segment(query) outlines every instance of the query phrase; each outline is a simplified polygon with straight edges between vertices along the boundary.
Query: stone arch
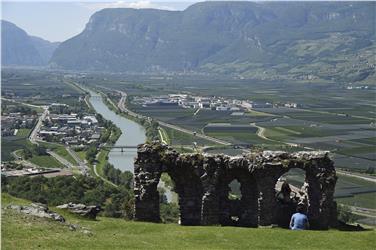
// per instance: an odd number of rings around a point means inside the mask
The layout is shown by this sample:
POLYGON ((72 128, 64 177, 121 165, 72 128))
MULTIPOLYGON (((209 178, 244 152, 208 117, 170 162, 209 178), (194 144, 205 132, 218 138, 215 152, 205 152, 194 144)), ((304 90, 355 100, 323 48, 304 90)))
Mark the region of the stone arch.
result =
POLYGON ((256 180, 254 178, 247 169, 237 168, 236 169, 226 170, 219 178, 218 187, 217 187, 219 207, 219 221, 221 225, 242 226, 253 227, 257 227, 258 221, 258 192, 256 180), (233 180, 237 180, 240 184, 241 199, 237 200, 229 200, 228 194, 230 189, 229 185, 233 180))
POLYGON ((187 163, 181 163, 181 168, 168 168, 166 172, 169 174, 175 185, 175 191, 178 195, 178 200, 180 212, 180 225, 201 225, 201 213, 202 201, 203 189, 202 184, 200 178, 197 174, 193 169, 193 167, 187 163))
POLYGON ((304 175, 302 177, 304 180, 306 173, 306 171, 299 167, 292 167, 290 168, 284 168, 280 174, 275 184, 275 199, 277 203, 274 222, 279 226, 284 228, 288 228, 291 217, 296 211, 298 204, 303 205, 307 208, 306 199, 305 195, 302 192, 302 188, 305 184, 298 184, 295 182, 291 182, 291 180, 284 180, 283 176, 294 173, 294 170, 302 170, 297 172, 304 175), (289 195, 285 197, 282 190, 282 185, 285 181, 288 184, 291 191, 289 195))

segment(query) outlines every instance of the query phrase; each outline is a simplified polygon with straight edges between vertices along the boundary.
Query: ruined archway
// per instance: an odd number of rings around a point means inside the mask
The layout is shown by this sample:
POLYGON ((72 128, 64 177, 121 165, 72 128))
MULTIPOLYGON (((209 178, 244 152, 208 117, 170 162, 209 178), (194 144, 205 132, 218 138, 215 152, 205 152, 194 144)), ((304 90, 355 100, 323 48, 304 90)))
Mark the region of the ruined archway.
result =
POLYGON ((276 195, 275 198, 277 203, 275 217, 275 223, 279 226, 284 228, 288 228, 291 217, 296 211, 298 206, 303 206, 307 210, 307 196, 302 189, 304 185, 305 175, 306 175, 305 171, 299 168, 291 168, 279 177, 276 183, 275 187, 275 191, 276 195))
POLYGON ((180 154, 165 145, 156 142, 151 144, 146 144, 138 146, 138 156, 135 162, 135 183, 134 187, 135 199, 135 216, 136 220, 159 222, 159 197, 157 186, 161 173, 165 172, 170 175, 175 184, 175 190, 179 196, 181 225, 214 225, 218 224, 227 225, 245 226, 270 225, 275 223, 275 214, 277 207, 275 186, 278 178, 291 169, 298 168, 305 171, 305 186, 308 215, 312 228, 321 229, 327 228, 335 214, 335 204, 332 199, 337 178, 333 164, 326 152, 303 152, 289 153, 278 151, 269 151, 250 153, 246 155, 232 157, 224 155, 180 154), (241 199, 230 200, 228 196, 230 182, 236 179, 241 185, 241 199))
POLYGON ((158 190, 160 197, 160 218, 163 223, 178 223, 180 219, 180 209, 178 201, 179 195, 175 191, 175 183, 165 171, 161 176, 158 186, 158 190))
POLYGON ((219 211, 220 216, 219 221, 221 225, 228 226, 250 226, 256 227, 258 224, 258 191, 256 181, 247 168, 235 168, 223 172, 219 179, 217 190, 218 191, 219 211), (240 185, 240 198, 236 199, 230 199, 229 194, 230 189, 229 184, 234 180, 238 181, 240 185))
POLYGON ((180 210, 180 225, 200 225, 201 219, 201 213, 202 201, 203 189, 199 175, 194 171, 195 167, 191 163, 199 163, 200 159, 199 159, 194 155, 190 157, 177 159, 173 165, 168 165, 166 171, 171 177, 175 184, 175 191, 178 195, 178 202, 180 210))

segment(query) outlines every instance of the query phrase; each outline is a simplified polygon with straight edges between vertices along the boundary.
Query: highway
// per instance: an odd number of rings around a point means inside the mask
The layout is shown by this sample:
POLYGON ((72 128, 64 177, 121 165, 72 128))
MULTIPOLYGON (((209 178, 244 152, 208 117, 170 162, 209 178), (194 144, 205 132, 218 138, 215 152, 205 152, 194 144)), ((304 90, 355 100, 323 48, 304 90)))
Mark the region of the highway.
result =
POLYGON ((39 118, 37 123, 30 134, 29 138, 30 142, 34 144, 38 144, 37 140, 38 141, 39 139, 37 138, 37 134, 40 129, 42 125, 44 120, 49 113, 48 108, 49 107, 42 107, 44 108, 44 112, 42 114, 39 118))

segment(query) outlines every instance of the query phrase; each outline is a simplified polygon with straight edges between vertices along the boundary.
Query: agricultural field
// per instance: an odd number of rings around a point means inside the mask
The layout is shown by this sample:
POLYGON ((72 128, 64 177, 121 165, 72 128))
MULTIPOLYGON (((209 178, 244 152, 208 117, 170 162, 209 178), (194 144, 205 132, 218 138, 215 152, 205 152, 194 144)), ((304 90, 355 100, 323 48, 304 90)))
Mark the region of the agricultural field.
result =
POLYGON ((162 127, 165 132, 168 139, 172 145, 185 145, 192 146, 194 142, 199 146, 216 145, 216 144, 210 141, 200 138, 194 136, 189 134, 185 133, 172 129, 166 127, 162 127))
MULTIPOLYGON (((222 112, 206 110, 201 110, 195 114, 197 110, 193 109, 154 107, 145 107, 128 103, 129 108, 144 115, 200 133, 204 133, 204 127, 209 123, 254 124, 265 129, 262 135, 273 141, 266 141, 256 133, 240 133, 217 131, 211 131, 209 135, 232 142, 250 143, 256 146, 267 145, 274 149, 276 144, 290 143, 297 144, 299 148, 310 148, 318 150, 328 150, 332 152, 337 167, 363 172, 375 168, 376 120, 376 113, 374 109, 375 86, 370 85, 366 88, 355 89, 356 85, 328 81, 311 84, 301 81, 290 82, 282 81, 237 80, 224 78, 218 79, 200 77, 170 76, 166 77, 156 76, 123 76, 103 77, 99 75, 90 78, 90 84, 103 86, 124 91, 128 93, 130 100, 134 96, 153 96, 180 93, 207 96, 216 96, 261 102, 269 102, 277 105, 281 103, 292 102, 299 104, 299 108, 260 108, 247 112, 242 116, 231 116, 231 112, 222 112)), ((179 140, 170 138, 174 142, 179 140)))
POLYGON ((2 97, 12 99, 20 102, 24 102, 36 105, 43 105, 61 102, 70 105, 76 105, 78 98, 81 94, 73 87, 64 83, 64 79, 62 75, 48 72, 28 70, 4 69, 2 73, 2 97))

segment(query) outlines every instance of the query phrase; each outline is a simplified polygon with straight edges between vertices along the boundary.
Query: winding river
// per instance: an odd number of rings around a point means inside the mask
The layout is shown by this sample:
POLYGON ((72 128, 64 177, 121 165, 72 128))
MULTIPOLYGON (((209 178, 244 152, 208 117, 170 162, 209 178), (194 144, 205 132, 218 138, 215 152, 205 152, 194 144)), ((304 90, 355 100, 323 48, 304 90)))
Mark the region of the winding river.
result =
MULTIPOLYGON (((122 116, 118 115, 107 107, 103 101, 102 97, 98 93, 88 90, 91 95, 89 100, 96 112, 100 114, 107 120, 111 121, 123 132, 115 144, 115 146, 135 146, 142 143, 146 142, 145 130, 142 126, 135 122, 122 116)), ((109 162, 114 165, 114 167, 119 169, 123 171, 131 171, 133 174, 134 166, 134 158, 136 157, 137 149, 125 149, 122 153, 120 148, 115 148, 110 151, 109 156, 109 162)))

